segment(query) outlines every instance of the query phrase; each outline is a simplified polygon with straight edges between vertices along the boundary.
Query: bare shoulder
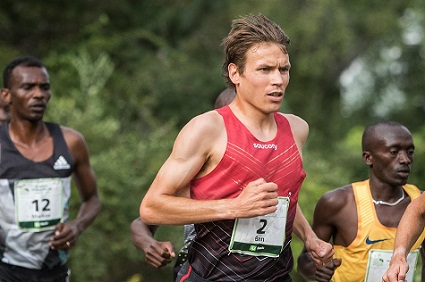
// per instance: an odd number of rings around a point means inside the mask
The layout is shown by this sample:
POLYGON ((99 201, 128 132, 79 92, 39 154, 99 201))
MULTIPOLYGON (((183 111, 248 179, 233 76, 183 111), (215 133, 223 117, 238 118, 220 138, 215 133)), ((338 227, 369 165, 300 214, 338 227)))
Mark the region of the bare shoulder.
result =
POLYGON ((72 128, 63 126, 61 125, 60 127, 67 143, 69 143, 68 145, 72 144, 75 142, 85 142, 84 140, 84 136, 78 131, 72 128))
POLYGON ((293 114, 285 114, 281 113, 288 121, 290 125, 292 133, 300 149, 302 149, 303 145, 306 141, 308 137, 309 131, 309 126, 307 122, 303 119, 300 117, 293 114))
POLYGON ((347 185, 343 186, 327 192, 320 198, 317 204, 317 209, 322 209, 335 211, 340 210, 346 206, 350 202, 354 201, 354 196, 352 187, 351 183, 347 185))
POLYGON ((179 135, 186 135, 190 137, 195 139, 199 138, 203 140, 208 138, 205 137, 213 138, 223 133, 224 125, 223 119, 220 114, 215 111, 208 111, 193 118, 184 126, 179 135))
POLYGON ((300 128, 304 130, 309 130, 309 126, 307 122, 305 120, 298 116, 293 114, 287 114, 281 113, 288 121, 290 123, 291 127, 295 127, 300 128))
POLYGON ((215 111, 209 111, 193 118, 185 125, 178 135, 174 143, 173 150, 167 163, 174 163, 174 166, 187 167, 185 174, 189 171, 187 179, 191 179, 194 177, 201 177, 211 171, 217 164, 224 153, 226 146, 226 133, 223 118, 215 111))
POLYGON ((195 124, 201 128, 209 130, 217 127, 217 124, 222 123, 223 120, 221 116, 217 111, 213 110, 206 112, 196 116, 190 120, 188 124, 193 123, 191 124, 195 124))
POLYGON ((72 128, 61 126, 61 129, 66 143, 73 157, 77 160, 85 159, 88 158, 88 150, 86 142, 84 136, 78 131, 72 128))

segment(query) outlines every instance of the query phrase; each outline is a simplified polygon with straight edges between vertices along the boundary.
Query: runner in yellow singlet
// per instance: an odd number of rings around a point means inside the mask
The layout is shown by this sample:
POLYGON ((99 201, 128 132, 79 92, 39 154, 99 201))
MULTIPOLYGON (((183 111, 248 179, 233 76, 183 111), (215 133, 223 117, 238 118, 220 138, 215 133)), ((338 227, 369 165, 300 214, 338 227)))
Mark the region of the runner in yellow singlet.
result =
MULTIPOLYGON (((322 240, 334 242, 335 254, 333 261, 325 266, 316 268, 309 260, 308 256, 303 252, 298 259, 298 273, 305 278, 320 281, 358 282, 368 281, 379 282, 388 266, 394 244, 394 239, 397 227, 403 214, 411 200, 420 196, 420 191, 415 186, 407 184, 414 153, 414 144, 412 136, 407 128, 396 122, 383 122, 372 125, 365 130, 362 140, 363 160, 370 170, 370 178, 364 181, 350 184, 328 192, 318 201, 314 214, 313 229, 322 240)), ((422 232, 412 249, 418 249, 424 241, 424 233, 422 232)), ((411 255, 412 267, 417 258, 418 252, 411 255)))

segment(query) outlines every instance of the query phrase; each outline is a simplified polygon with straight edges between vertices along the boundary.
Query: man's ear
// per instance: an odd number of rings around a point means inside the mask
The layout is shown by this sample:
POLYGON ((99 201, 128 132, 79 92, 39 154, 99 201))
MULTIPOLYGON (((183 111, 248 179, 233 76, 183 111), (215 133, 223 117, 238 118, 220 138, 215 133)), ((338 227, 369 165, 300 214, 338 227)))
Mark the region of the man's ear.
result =
POLYGON ((373 165, 372 164, 372 157, 369 151, 363 151, 362 157, 365 164, 369 166, 373 165))
POLYGON ((8 88, 1 88, 0 91, 0 99, 2 99, 6 104, 10 104, 11 97, 10 96, 10 92, 8 88))
POLYGON ((230 80, 234 83, 232 84, 238 85, 239 83, 239 77, 240 75, 238 67, 233 63, 230 63, 228 66, 228 71, 230 80))

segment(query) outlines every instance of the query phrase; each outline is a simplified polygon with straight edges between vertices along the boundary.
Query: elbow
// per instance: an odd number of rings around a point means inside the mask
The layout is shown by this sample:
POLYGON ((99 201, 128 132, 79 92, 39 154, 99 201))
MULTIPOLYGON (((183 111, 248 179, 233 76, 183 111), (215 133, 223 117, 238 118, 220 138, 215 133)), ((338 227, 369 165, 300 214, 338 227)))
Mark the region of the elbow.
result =
POLYGON ((140 227, 139 226, 141 223, 141 219, 139 218, 137 218, 133 220, 130 226, 130 232, 132 236, 135 234, 137 234, 140 227))
POLYGON ((96 217, 100 214, 101 210, 101 203, 99 195, 96 193, 86 198, 83 198, 81 204, 84 210, 89 210, 91 215, 95 218, 96 217))
POLYGON ((131 223, 130 228, 131 239, 134 245, 137 247, 137 236, 139 232, 140 227, 139 226, 141 223, 140 218, 137 218, 131 223))
POLYGON ((99 215, 102 209, 102 205, 99 197, 98 194, 94 199, 94 205, 93 209, 95 212, 96 216, 99 215))
POLYGON ((144 201, 143 200, 140 206, 139 213, 141 221, 148 225, 154 225, 159 223, 157 222, 155 222, 155 218, 154 217, 155 213, 151 207, 150 209, 144 201))

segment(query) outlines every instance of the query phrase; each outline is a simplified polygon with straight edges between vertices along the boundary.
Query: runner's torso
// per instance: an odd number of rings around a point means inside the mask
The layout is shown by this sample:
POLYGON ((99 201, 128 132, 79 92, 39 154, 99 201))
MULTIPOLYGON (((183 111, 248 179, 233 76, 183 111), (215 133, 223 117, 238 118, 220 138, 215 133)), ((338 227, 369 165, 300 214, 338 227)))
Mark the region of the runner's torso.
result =
POLYGON ((293 137, 289 122, 283 115, 276 113, 275 118, 278 129, 275 138, 267 142, 262 142, 255 138, 236 117, 228 106, 216 110, 223 117, 227 135, 227 146, 224 156, 215 169, 205 176, 191 182, 191 197, 198 200, 232 198, 236 197, 249 182, 262 178, 269 182, 275 182, 278 186, 278 196, 288 197, 290 201, 287 217, 285 237, 286 235, 285 247, 278 258, 259 256, 244 255, 236 253, 230 253, 228 249, 234 225, 234 220, 228 220, 211 222, 195 225, 197 235, 189 251, 189 261, 194 271, 208 280, 245 281, 272 281, 289 273, 292 268, 292 254, 289 246, 298 197, 298 192, 305 177, 301 157, 293 137))
MULTIPOLYGON (((371 249, 382 250, 392 250, 394 246, 394 241, 396 229, 387 227, 381 224, 376 214, 376 211, 373 203, 368 180, 352 184, 354 196, 356 202, 358 218, 357 236, 353 242, 347 247, 343 247, 338 245, 334 245, 335 253, 334 257, 338 258, 342 258, 342 265, 336 269, 335 273, 331 281, 343 282, 348 281, 358 282, 363 282, 365 277, 369 253, 371 249)), ((412 200, 420 195, 420 191, 416 186, 407 184, 402 187, 412 200)), ((420 237, 411 250, 418 248, 424 239, 425 233, 422 233, 420 237)))
POLYGON ((53 139, 54 148, 52 156, 42 162, 34 162, 24 157, 16 148, 10 138, 7 124, 3 124, 0 128, 0 144, 1 148, 0 157, 0 258, 2 262, 9 264, 32 269, 50 268, 67 263, 67 254, 63 251, 52 251, 48 244, 53 233, 54 225, 61 221, 66 221, 68 217, 71 181, 71 175, 74 168, 74 160, 67 146, 59 125, 51 123, 46 123, 53 139))

